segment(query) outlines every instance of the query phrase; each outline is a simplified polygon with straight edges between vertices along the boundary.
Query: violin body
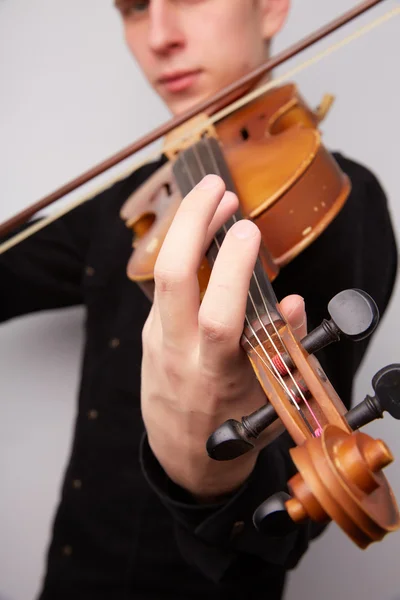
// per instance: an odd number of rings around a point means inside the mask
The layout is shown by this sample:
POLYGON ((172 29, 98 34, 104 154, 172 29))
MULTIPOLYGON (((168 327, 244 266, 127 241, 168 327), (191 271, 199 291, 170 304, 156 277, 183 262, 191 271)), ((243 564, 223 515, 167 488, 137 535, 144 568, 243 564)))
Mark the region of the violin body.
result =
MULTIPOLYGON (((242 216, 256 223, 261 232, 263 241, 262 260, 264 268, 272 282, 278 274, 280 269, 292 260, 319 236, 339 212, 348 197, 351 187, 349 179, 341 170, 332 156, 323 146, 318 126, 326 112, 322 110, 312 111, 299 94, 295 85, 289 84, 271 91, 210 127, 204 117, 205 127, 201 129, 201 118, 196 121, 198 136, 188 135, 185 139, 185 132, 193 129, 193 121, 178 129, 165 140, 171 148, 171 140, 178 139, 178 143, 166 152, 169 162, 160 169, 128 199, 121 211, 121 216, 133 231, 135 251, 127 268, 128 277, 139 283, 150 282, 156 260, 164 238, 182 198, 173 173, 173 164, 180 152, 202 138, 211 136, 218 141, 233 180, 239 199, 242 216)), ((203 263, 199 276, 202 289, 208 280, 209 270, 203 263)))

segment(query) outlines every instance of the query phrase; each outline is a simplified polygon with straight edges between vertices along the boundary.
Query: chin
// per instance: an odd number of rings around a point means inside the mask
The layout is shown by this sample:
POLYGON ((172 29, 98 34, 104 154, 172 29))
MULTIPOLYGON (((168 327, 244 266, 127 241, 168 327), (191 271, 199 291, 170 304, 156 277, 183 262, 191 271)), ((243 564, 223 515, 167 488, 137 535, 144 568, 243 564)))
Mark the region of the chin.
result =
POLYGON ((166 102, 171 112, 176 116, 181 114, 191 109, 195 106, 204 101, 213 94, 210 93, 208 94, 204 93, 200 94, 187 95, 186 97, 176 98, 171 98, 166 102))

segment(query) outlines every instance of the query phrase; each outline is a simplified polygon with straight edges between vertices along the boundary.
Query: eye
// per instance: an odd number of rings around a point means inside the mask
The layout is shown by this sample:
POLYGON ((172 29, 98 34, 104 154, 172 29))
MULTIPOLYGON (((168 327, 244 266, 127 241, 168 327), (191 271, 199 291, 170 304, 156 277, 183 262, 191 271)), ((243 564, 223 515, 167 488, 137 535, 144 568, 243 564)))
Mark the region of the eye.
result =
POLYGON ((116 7, 120 10, 121 14, 125 17, 139 15, 137 16, 144 14, 147 10, 149 6, 150 0, 115 0, 116 7))
POLYGON ((149 5, 149 0, 135 0, 137 1, 133 2, 132 10, 136 12, 145 12, 149 5))

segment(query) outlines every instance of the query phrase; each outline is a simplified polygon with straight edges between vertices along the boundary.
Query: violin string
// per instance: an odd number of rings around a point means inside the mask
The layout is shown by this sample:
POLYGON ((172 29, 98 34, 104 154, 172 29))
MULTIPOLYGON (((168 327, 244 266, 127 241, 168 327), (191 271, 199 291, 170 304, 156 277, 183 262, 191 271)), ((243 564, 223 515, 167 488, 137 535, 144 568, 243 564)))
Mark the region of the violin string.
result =
MULTIPOLYGON (((275 378, 278 382, 285 390, 289 398, 289 399, 298 411, 305 424, 311 433, 317 437, 319 437, 322 432, 322 427, 318 424, 317 429, 313 429, 303 411, 296 401, 294 397, 292 397, 291 392, 282 378, 281 374, 278 371, 278 376, 273 373, 269 366, 264 359, 258 352, 257 348, 253 345, 246 335, 243 335, 246 341, 255 353, 270 372, 275 378)), ((315 420, 317 420, 310 408, 309 409, 315 420)))
MULTIPOLYGON (((294 395, 287 385, 257 334, 246 313, 245 318, 248 326, 262 351, 272 367, 268 370, 274 375, 278 382, 285 391, 292 403, 300 413, 309 429, 317 435, 322 431, 322 428, 293 375, 283 359, 282 355, 264 324, 255 302, 249 288, 248 296, 255 312, 256 318, 267 338, 284 365, 286 370, 294 385, 297 392, 308 408, 317 425, 317 430, 313 430, 297 402, 294 395)), ((274 330, 276 335, 287 353, 287 350, 279 332, 273 320, 259 283, 256 273, 253 271, 251 277, 256 283, 259 294, 268 318, 274 330)), ((222 177, 218 162, 210 145, 207 142, 205 145, 216 174, 222 177)), ((193 148, 196 161, 203 177, 207 174, 198 152, 196 144, 193 148)), ((185 158, 185 151, 182 155, 187 173, 193 187, 195 182, 185 158)), ((248 338, 244 336, 262 362, 266 364, 258 349, 256 350, 248 338)), ((220 246, 217 236, 214 236, 214 242, 219 252, 220 246)), ((222 228, 226 237, 227 232, 226 223, 222 228)), ((233 223, 238 222, 234 214, 232 218, 233 223)))
MULTIPOLYGON (((274 345, 275 350, 279 356, 283 365, 287 373, 292 380, 300 397, 304 403, 307 407, 315 422, 318 428, 315 431, 316 435, 318 435, 322 432, 322 428, 320 423, 299 385, 297 384, 291 371, 285 362, 282 355, 279 351, 274 345)), ((275 325, 274 321, 271 319, 269 310, 263 293, 256 274, 254 272, 254 277, 259 293, 261 299, 267 312, 268 316, 278 338, 283 347, 288 356, 289 354, 288 350, 280 334, 275 325)))
POLYGON ((273 88, 279 85, 330 55, 352 42, 360 38, 396 16, 400 15, 400 7, 395 7, 373 21, 314 57, 302 63, 277 79, 271 80, 264 85, 254 90, 215 114, 201 125, 195 127, 188 133, 182 135, 179 139, 164 147, 162 152, 157 151, 149 154, 143 159, 128 167, 116 176, 93 188, 88 194, 81 196, 59 210, 28 227, 24 231, 19 233, 0 244, 0 255, 79 206, 90 200, 111 186, 124 179, 143 166, 153 161, 158 160, 163 152, 172 151, 177 145, 187 140, 188 135, 192 136, 201 133, 207 125, 211 125, 273 88))
MULTIPOLYGON (((258 320, 261 324, 262 329, 265 331, 269 341, 275 349, 277 353, 281 358, 287 372, 294 384, 317 424, 317 429, 314 430, 297 402, 293 393, 284 380, 273 361, 246 315, 245 319, 250 330, 258 345, 258 349, 253 345, 248 337, 244 334, 241 335, 246 341, 261 361, 266 367, 286 393, 291 402, 298 411, 301 417, 310 431, 317 437, 322 432, 322 428, 292 374, 283 359, 272 338, 266 329, 256 309, 258 320), (259 350, 260 348, 270 364, 268 364, 259 350)), ((219 251, 220 247, 218 240, 214 240, 219 251)), ((279 332, 276 330, 279 338, 281 339, 279 332)), ((248 293, 251 299, 251 294, 248 293)), ((274 327, 274 323, 271 321, 274 327)))
MULTIPOLYGON (((318 435, 323 431, 320 423, 310 405, 283 358, 282 354, 264 324, 258 310, 251 293, 249 289, 248 294, 258 321, 266 335, 268 340, 281 360, 287 373, 292 381, 297 392, 304 403, 307 407, 315 422, 317 427, 314 433, 318 435)), ((279 384, 283 385, 290 399, 311 431, 313 430, 296 400, 294 396, 289 390, 282 378, 282 377, 255 331, 246 314, 245 317, 247 324, 261 349, 267 358, 279 379, 279 384)), ((266 315, 274 330, 276 336, 283 347, 284 351, 289 355, 288 350, 280 334, 272 317, 258 279, 257 274, 253 270, 252 277, 257 287, 259 296, 264 307, 266 315)), ((205 146, 217 173, 222 177, 217 160, 210 144, 206 141, 205 146)), ((196 159, 202 171, 205 171, 203 167, 195 145, 194 147, 196 159)), ((219 251, 219 243, 216 237, 213 237, 219 251)), ((237 222, 236 215, 232 215, 233 223, 237 222)), ((223 225, 224 235, 226 235, 227 231, 225 224, 223 225)), ((247 342, 253 347, 246 335, 244 336, 247 342)), ((256 354, 262 360, 261 354, 257 351, 256 354)))
MULTIPOLYGON (((274 344, 273 340, 266 328, 262 320, 249 288, 248 292, 248 296, 251 302, 258 321, 270 342, 274 347, 275 351, 279 354, 279 350, 274 344)), ((208 144, 205 144, 209 155, 214 166, 215 173, 220 176, 221 176, 220 170, 218 166, 218 163, 212 150, 208 144)), ((275 331, 275 333, 283 345, 283 341, 280 337, 279 333, 271 316, 270 312, 266 303, 264 301, 264 307, 268 318, 275 331)), ((197 152, 196 151, 196 146, 194 146, 196 159, 202 171, 204 172, 204 170, 197 152)), ((214 242, 219 252, 220 249, 220 245, 216 236, 214 236, 214 242)), ((253 329, 246 313, 245 318, 249 328, 253 329)), ((222 228, 226 237, 227 231, 226 224, 224 224, 222 228)), ((231 218, 234 224, 237 222, 235 213, 231 218)), ((255 272, 253 270, 251 278, 257 281, 255 272)), ((264 300, 259 286, 257 286, 262 300, 264 300)), ((262 349, 266 352, 264 348, 262 349)), ((281 356, 279 357, 283 360, 281 356)), ((254 329, 253 331, 255 336, 254 329)))

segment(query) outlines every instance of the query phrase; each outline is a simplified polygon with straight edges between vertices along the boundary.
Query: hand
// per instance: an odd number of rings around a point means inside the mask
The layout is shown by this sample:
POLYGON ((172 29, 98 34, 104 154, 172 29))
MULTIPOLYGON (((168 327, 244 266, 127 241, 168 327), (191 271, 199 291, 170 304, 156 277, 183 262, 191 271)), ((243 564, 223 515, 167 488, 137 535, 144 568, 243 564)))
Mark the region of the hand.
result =
MULTIPOLYGON (((199 500, 204 501, 232 492, 244 482, 253 470, 260 447, 229 463, 219 463, 209 458, 206 452, 206 442, 211 433, 228 418, 238 419, 263 405, 265 396, 240 342, 244 326, 247 292, 262 238, 258 229, 250 220, 239 221, 229 230, 218 254, 204 298, 200 304, 197 274, 200 263, 215 233, 238 208, 236 195, 225 191, 223 179, 210 174, 184 198, 165 239, 155 267, 155 293, 154 302, 143 331, 142 391, 142 412, 151 449, 167 474, 173 481, 190 492, 199 500)), ((294 330, 302 337, 306 334, 306 318, 303 299, 299 296, 288 296, 279 306, 294 330)))

